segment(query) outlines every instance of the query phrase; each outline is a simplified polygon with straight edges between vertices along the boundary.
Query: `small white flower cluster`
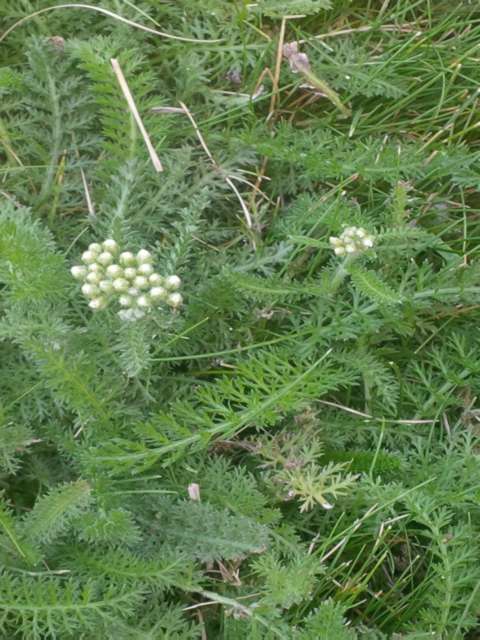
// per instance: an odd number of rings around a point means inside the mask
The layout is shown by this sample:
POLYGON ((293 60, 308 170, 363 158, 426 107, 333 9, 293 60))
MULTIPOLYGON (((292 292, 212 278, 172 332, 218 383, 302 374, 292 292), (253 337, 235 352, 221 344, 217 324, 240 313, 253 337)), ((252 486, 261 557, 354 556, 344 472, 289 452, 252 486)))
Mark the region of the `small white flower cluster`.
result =
POLYGON ((367 232, 364 228, 351 226, 353 227, 346 227, 340 236, 341 237, 330 237, 329 241, 333 248, 334 252, 337 256, 358 254, 374 246, 374 237, 367 232))
POLYGON ((181 294, 176 291, 181 285, 181 279, 176 275, 163 277, 154 271, 151 254, 142 248, 136 255, 128 251, 121 252, 117 243, 110 238, 101 243, 92 243, 82 255, 83 265, 71 267, 72 276, 83 283, 81 291, 89 301, 89 307, 93 310, 102 310, 112 301, 116 300, 122 308, 118 313, 121 319, 127 321, 135 321, 145 316, 157 303, 163 302, 176 310, 183 302, 181 294))

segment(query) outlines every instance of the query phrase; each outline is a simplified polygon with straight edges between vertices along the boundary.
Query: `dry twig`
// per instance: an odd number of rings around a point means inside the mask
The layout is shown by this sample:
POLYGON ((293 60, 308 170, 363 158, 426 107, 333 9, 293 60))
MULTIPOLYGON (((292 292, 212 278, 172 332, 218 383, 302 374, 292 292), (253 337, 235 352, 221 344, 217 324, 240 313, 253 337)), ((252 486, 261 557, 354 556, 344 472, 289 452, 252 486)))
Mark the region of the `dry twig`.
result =
POLYGON ((22 18, 9 27, 0 37, 0 43, 14 30, 30 19, 47 12, 62 9, 72 8, 89 10, 97 12, 112 18, 128 25, 155 35, 170 39, 199 44, 208 43, 217 43, 222 41, 221 39, 211 40, 195 39, 181 36, 177 36, 160 31, 135 22, 104 8, 80 3, 67 3, 43 8, 28 15, 22 18))
MULTIPOLYGON (((198 139, 201 145, 214 168, 222 174, 221 166, 216 161, 210 151, 196 122, 187 106, 181 101, 179 103, 192 124, 198 139)), ((226 182, 235 194, 240 204, 244 214, 247 226, 250 230, 253 227, 251 215, 240 193, 230 177, 230 176, 223 174, 223 176, 226 182)))
POLYGON ((157 172, 162 172, 163 168, 160 160, 152 144, 149 136, 144 126, 136 105, 118 61, 112 57, 111 62, 113 69, 130 110, 144 139, 148 151, 153 165, 157 172))

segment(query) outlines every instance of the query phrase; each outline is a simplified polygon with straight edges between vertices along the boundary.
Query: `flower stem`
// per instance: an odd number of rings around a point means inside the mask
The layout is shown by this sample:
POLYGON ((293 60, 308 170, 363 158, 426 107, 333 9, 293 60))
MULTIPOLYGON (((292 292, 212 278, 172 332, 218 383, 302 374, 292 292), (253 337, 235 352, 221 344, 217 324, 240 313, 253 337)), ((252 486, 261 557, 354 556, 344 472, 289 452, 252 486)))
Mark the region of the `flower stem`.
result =
POLYGON ((348 267, 355 259, 356 255, 347 255, 339 264, 332 279, 330 289, 330 293, 335 293, 339 287, 345 279, 348 274, 348 267))

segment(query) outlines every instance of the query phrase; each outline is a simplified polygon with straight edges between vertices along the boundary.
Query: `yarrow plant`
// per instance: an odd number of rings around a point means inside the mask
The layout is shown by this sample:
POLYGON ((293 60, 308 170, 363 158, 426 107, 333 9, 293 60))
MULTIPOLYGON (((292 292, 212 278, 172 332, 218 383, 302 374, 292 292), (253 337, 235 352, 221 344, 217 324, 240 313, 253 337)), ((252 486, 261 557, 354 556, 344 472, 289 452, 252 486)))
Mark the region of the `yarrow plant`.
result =
POLYGON ((345 229, 339 237, 332 236, 328 239, 333 248, 334 252, 337 256, 358 254, 372 248, 374 244, 374 237, 361 227, 350 226, 345 228, 345 229))
POLYGON ((0 1, 0 150, 0 640, 104 639, 235 640, 480 640, 480 404, 480 343, 473 328, 480 322, 479 198, 480 130, 475 124, 478 107, 480 15, 477 2, 274 0, 253 3, 206 0, 175 2, 106 2, 75 5, 29 0, 0 1), (194 293, 182 306, 183 285, 178 273, 194 293))
POLYGON ((117 302, 122 308, 118 312, 119 317, 126 321, 135 321, 142 318, 157 305, 163 302, 175 310, 182 304, 183 299, 178 290, 182 282, 177 275, 162 276, 154 271, 152 254, 143 248, 135 254, 129 251, 122 251, 115 240, 108 239, 101 243, 92 243, 82 255, 83 265, 76 265, 71 268, 71 273, 74 278, 82 283, 81 292, 89 301, 89 307, 94 311, 105 309, 111 303, 117 302))

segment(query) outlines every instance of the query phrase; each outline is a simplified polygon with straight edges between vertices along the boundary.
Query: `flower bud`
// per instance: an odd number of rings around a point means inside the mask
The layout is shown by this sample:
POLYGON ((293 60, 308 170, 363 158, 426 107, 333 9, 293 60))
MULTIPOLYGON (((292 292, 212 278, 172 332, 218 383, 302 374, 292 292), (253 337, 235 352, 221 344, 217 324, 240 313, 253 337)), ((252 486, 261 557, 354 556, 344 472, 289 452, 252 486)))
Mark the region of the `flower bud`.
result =
POLYGON ((113 292, 113 285, 111 281, 109 280, 101 280, 98 285, 100 290, 103 292, 108 294, 113 292))
POLYGON ((152 256, 149 251, 148 251, 144 249, 140 249, 142 250, 138 251, 137 256, 136 256, 139 263, 148 263, 152 262, 152 256))
POLYGON ((96 256, 97 254, 91 251, 84 251, 81 258, 85 264, 90 264, 96 261, 96 256))
POLYGON ((113 287, 116 291, 123 292, 127 290, 129 285, 128 281, 126 279, 122 278, 118 278, 113 281, 113 287))
POLYGON ((181 283, 181 279, 176 275, 170 275, 172 276, 168 276, 165 280, 165 286, 169 289, 177 289, 180 287, 181 283))
POLYGON ((340 237, 330 237, 329 241, 336 255, 343 255, 347 254, 352 255, 360 253, 374 246, 374 237, 367 232, 364 228, 351 226, 345 228, 340 237))
POLYGON ((86 277, 86 281, 92 284, 99 284, 102 278, 101 274, 97 272, 90 272, 86 277))
POLYGON ((134 255, 130 252, 126 251, 127 252, 122 252, 119 257, 119 261, 121 265, 126 266, 131 266, 135 265, 136 260, 134 255))
POLYGON ((124 321, 134 321, 135 319, 134 309, 127 309, 125 310, 121 310, 118 312, 118 316, 124 321))
POLYGON ((93 310, 98 310, 102 309, 106 307, 106 302, 104 298, 98 297, 100 298, 95 298, 90 301, 89 303, 89 307, 93 310))
POLYGON ((174 292, 176 293, 171 293, 167 298, 166 302, 172 307, 175 308, 179 307, 182 303, 183 299, 180 293, 174 292))
POLYGON ((97 259, 97 262, 105 266, 110 265, 113 261, 113 257, 111 253, 105 251, 100 254, 97 259))
POLYGON ((159 287, 152 287, 150 291, 150 295, 152 299, 156 299, 157 300, 165 298, 167 293, 166 289, 162 287, 158 286, 159 287))
POLYGON ((193 483, 189 484, 187 489, 189 497, 192 501, 200 501, 200 485, 197 483, 193 483))
POLYGON ((137 275, 137 271, 136 268, 132 267, 127 267, 124 271, 124 276, 130 280, 132 280, 137 275))
POLYGON ((138 273, 145 276, 149 276, 154 273, 153 272, 153 268, 151 264, 149 263, 143 263, 139 265, 138 269, 138 273))
POLYGON ((137 288, 142 289, 148 287, 149 285, 148 279, 144 276, 136 276, 133 281, 133 285, 137 288))
POLYGON ((87 297, 93 297, 99 293, 99 290, 97 286, 93 284, 87 283, 82 286, 81 290, 83 294, 87 297))
POLYGON ((149 281, 151 285, 155 286, 159 286, 164 284, 164 278, 157 273, 152 273, 149 277, 149 281))
POLYGON ((120 266, 116 264, 111 264, 113 265, 108 266, 106 270, 106 273, 109 277, 114 278, 118 278, 122 276, 124 272, 123 273, 123 269, 120 266))
POLYGON ((119 248, 117 243, 112 239, 106 239, 102 244, 104 250, 107 251, 111 253, 115 253, 117 252, 119 248))
POLYGON ((80 280, 84 278, 86 276, 87 272, 87 268, 83 266, 73 266, 70 270, 70 271, 72 275, 75 279, 80 280))
POLYGON ((141 307, 147 308, 151 306, 151 301, 149 297, 145 295, 144 295, 139 296, 137 300, 137 304, 140 308, 141 307))
POLYGON ((126 307, 130 307, 133 301, 131 297, 128 295, 124 295, 126 294, 119 296, 119 304, 122 306, 126 307))
MULTIPOLYGON (((174 310, 182 304, 184 298, 176 291, 181 285, 181 279, 176 275, 164 277, 154 271, 152 253, 142 248, 135 254, 129 251, 120 252, 120 248, 117 242, 110 237, 100 243, 91 243, 88 248, 82 255, 82 262, 87 266, 75 266, 71 268, 71 273, 74 278, 83 282, 81 289, 83 294, 89 299, 89 305, 92 310, 104 309, 115 292, 121 295, 115 296, 122 308, 118 313, 120 319, 132 322, 143 317, 148 313, 154 301, 166 301, 174 310)), ((341 239, 335 246, 335 253, 346 252, 346 245, 350 243, 356 252, 373 243, 368 234, 356 234, 357 228, 353 227, 353 238, 341 239)))

